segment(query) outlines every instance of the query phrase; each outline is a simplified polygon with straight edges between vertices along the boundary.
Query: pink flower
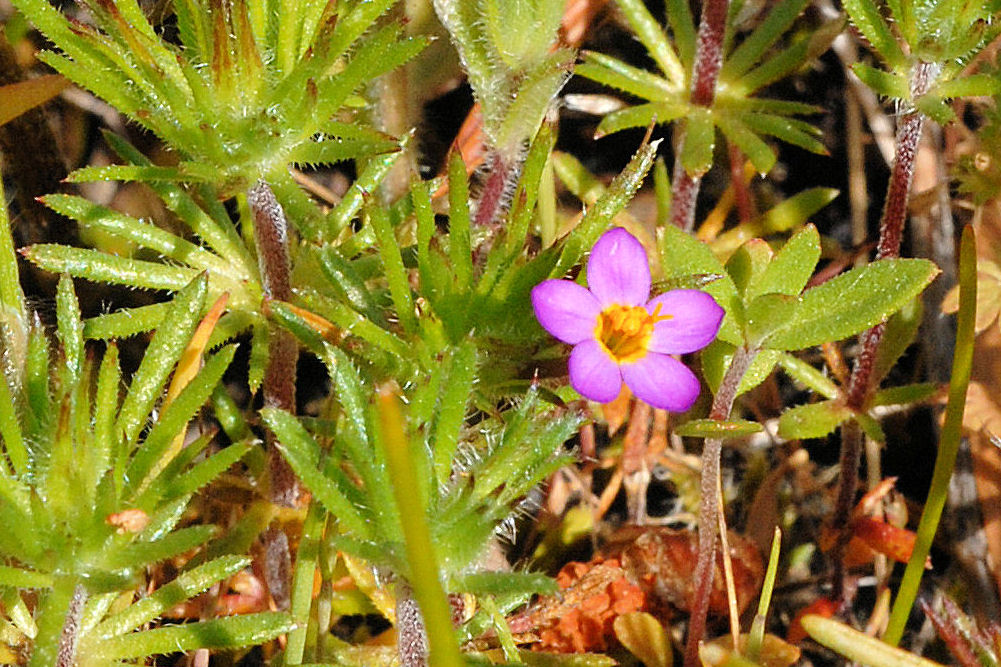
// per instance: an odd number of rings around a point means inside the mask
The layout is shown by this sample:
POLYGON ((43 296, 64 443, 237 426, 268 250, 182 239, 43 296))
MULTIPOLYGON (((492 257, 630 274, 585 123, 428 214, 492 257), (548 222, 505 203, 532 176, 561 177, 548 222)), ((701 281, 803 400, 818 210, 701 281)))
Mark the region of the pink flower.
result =
POLYGON ((605 233, 594 246, 587 264, 588 289, 568 280, 547 280, 533 288, 531 297, 536 317, 545 330, 561 341, 574 345, 568 361, 571 385, 583 396, 602 403, 616 399, 624 380, 634 395, 656 408, 677 412, 687 411, 699 396, 700 384, 694 373, 672 355, 690 353, 703 348, 715 338, 725 313, 711 296, 698 290, 684 289, 672 290, 650 299, 651 278, 646 253, 639 241, 624 229, 616 228, 605 233))

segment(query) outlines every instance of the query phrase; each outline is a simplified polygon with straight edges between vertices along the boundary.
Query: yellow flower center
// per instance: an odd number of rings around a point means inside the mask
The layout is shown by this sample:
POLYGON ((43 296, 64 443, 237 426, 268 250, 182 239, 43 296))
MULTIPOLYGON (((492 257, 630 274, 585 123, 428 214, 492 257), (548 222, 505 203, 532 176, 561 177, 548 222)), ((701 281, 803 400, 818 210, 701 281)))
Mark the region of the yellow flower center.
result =
POLYGON ((652 314, 647 312, 644 307, 614 304, 606 308, 599 314, 595 331, 595 336, 612 358, 619 363, 631 363, 645 356, 648 350, 648 346, 656 322, 672 319, 672 315, 659 315, 660 305, 657 306, 652 314))

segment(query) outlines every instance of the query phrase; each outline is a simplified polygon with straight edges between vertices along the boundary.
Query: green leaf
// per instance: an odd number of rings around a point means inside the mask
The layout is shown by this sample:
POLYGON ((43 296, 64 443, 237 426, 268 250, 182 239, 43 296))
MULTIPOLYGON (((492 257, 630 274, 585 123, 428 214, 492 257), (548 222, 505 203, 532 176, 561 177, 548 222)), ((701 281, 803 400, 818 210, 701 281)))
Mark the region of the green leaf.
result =
POLYGON ((350 500, 343 485, 345 479, 337 480, 324 475, 318 470, 320 453, 317 443, 293 416, 283 411, 272 408, 265 408, 261 414, 266 424, 276 435, 280 441, 279 448, 297 475, 318 501, 342 523, 345 528, 361 539, 370 539, 372 529, 350 500))
POLYGON ((294 626, 288 614, 267 612, 235 616, 181 625, 168 626, 122 635, 97 642, 92 648, 92 654, 103 659, 128 659, 160 654, 168 654, 204 648, 213 649, 231 649, 262 644, 292 630, 294 626))
POLYGON ((852 67, 852 71, 869 87, 879 95, 898 100, 910 100, 910 92, 907 78, 902 74, 896 72, 888 73, 871 67, 862 63, 855 63, 852 67))
POLYGON ((409 137, 400 142, 400 151, 371 159, 338 204, 329 212, 322 229, 306 229, 300 230, 306 240, 316 243, 333 241, 345 228, 358 213, 369 194, 376 191, 382 181, 403 154, 409 141, 409 137))
POLYGON ((46 270, 58 273, 65 273, 92 281, 123 285, 136 288, 178 290, 199 274, 193 269, 115 256, 99 251, 52 244, 36 244, 21 251, 26 258, 46 270))
MULTIPOLYGON (((136 244, 176 261, 201 270, 211 270, 223 276, 233 275, 232 264, 196 245, 149 223, 90 202, 80 197, 56 194, 45 197, 43 201, 49 208, 77 221, 86 228, 96 230, 136 244)), ((235 277, 244 277, 237 273, 235 277)))
POLYGON ((380 206, 371 206, 368 211, 368 222, 372 225, 378 239, 380 257, 382 258, 386 277, 398 320, 405 331, 412 332, 416 330, 417 323, 409 280, 408 271, 404 265, 398 243, 387 212, 380 206))
POLYGON ((819 155, 829 155, 826 146, 820 139, 821 133, 819 129, 805 121, 776 114, 761 112, 755 112, 751 113, 738 111, 744 124, 752 131, 760 135, 770 136, 819 155))
POLYGON ((504 572, 484 571, 465 574, 453 578, 454 591, 468 592, 478 596, 485 595, 493 596, 547 594, 555 594, 558 590, 556 583, 552 578, 540 573, 524 572, 504 572))
POLYGON ((173 451, 172 443, 179 434, 185 432, 188 421, 205 404, 231 362, 236 350, 236 345, 229 345, 210 357, 199 372, 161 413, 127 468, 125 494, 140 493, 153 482, 177 452, 173 451))
POLYGON ((58 337, 61 345, 64 357, 64 362, 69 373, 69 380, 74 383, 80 378, 84 360, 84 348, 83 327, 80 320, 80 307, 74 289, 72 280, 65 274, 60 277, 57 288, 56 299, 58 337))
POLYGON ((906 68, 907 60, 890 27, 881 15, 879 8, 873 0, 846 0, 843 4, 852 22, 859 30, 869 43, 873 49, 891 69, 902 71, 906 68))
POLYGON ((494 132, 498 148, 520 154, 522 147, 534 137, 542 123, 556 95, 569 78, 575 54, 569 49, 561 49, 551 54, 518 79, 516 96, 510 103, 494 132))
POLYGON ((868 438, 881 445, 885 445, 886 441, 886 435, 878 421, 867 413, 863 412, 854 414, 854 418, 868 438))
POLYGON ((780 436, 787 439, 797 439, 820 438, 824 437, 835 430, 838 426, 852 417, 854 412, 839 400, 826 400, 816 403, 798 406, 783 412, 780 418, 778 431, 780 436))
POLYGON ((718 338, 734 345, 742 344, 743 306, 737 288, 729 274, 708 245, 672 225, 667 225, 661 228, 660 244, 661 264, 666 278, 689 276, 700 274, 720 275, 719 279, 708 284, 703 289, 715 298, 717 302, 727 313, 722 324, 718 338))
POLYGON ((0 565, 0 586, 23 589, 41 589, 50 588, 53 584, 53 579, 51 575, 20 568, 4 565, 0 565))
POLYGON ((709 170, 713 162, 713 155, 715 144, 715 123, 710 109, 692 108, 686 117, 684 144, 681 153, 681 164, 689 175, 701 176, 709 170))
POLYGON ((125 443, 134 443, 167 379, 188 343, 202 313, 208 286, 207 276, 203 274, 193 280, 177 294, 165 319, 152 338, 141 363, 133 379, 116 421, 116 432, 123 434, 125 443))
POLYGON ((776 322, 762 342, 769 349, 794 350, 843 339, 858 333, 882 321, 920 293, 940 271, 931 261, 917 259, 890 259, 881 260, 848 272, 805 292, 783 322, 776 322))
POLYGON ((942 667, 937 663, 917 656, 912 653, 893 647, 879 639, 863 633, 835 620, 812 614, 807 614, 800 620, 805 631, 817 642, 854 662, 872 666, 887 667, 942 667))
POLYGON ((288 161, 294 164, 310 166, 322 165, 357 159, 379 154, 389 153, 398 150, 398 144, 389 137, 375 140, 356 138, 333 137, 317 141, 306 142, 296 147, 288 156, 288 161))
POLYGON ((108 340, 118 338, 126 338, 137 334, 156 329, 166 316, 170 309, 170 302, 152 304, 135 308, 128 308, 86 319, 83 323, 83 333, 85 338, 90 339, 108 340))
POLYGON ((725 439, 745 437, 762 431, 762 426, 757 422, 742 420, 732 420, 720 421, 709 419, 700 419, 687 422, 676 428, 674 433, 686 437, 691 437, 725 439))
POLYGON ((728 57, 719 76, 724 80, 737 80, 757 63, 769 48, 775 44, 794 22, 808 3, 808 0, 784 0, 772 6, 767 18, 758 25, 754 30, 728 57))
POLYGON ((820 256, 820 237, 814 225, 809 224, 791 238, 773 258, 749 291, 745 292, 745 298, 752 299, 756 296, 771 293, 790 295, 799 295, 806 285, 812 275, 820 256))
POLYGON ((939 97, 948 99, 970 97, 987 97, 996 95, 1001 92, 1001 79, 995 74, 980 73, 968 75, 939 84, 934 87, 934 93, 939 97))
POLYGON ((622 130, 649 126, 655 122, 659 124, 668 123, 684 116, 689 111, 689 105, 682 102, 652 102, 629 107, 610 113, 603 118, 595 132, 595 138, 598 139, 622 130))
POLYGON ((901 309, 888 319, 883 333, 883 337, 877 353, 871 380, 872 386, 876 388, 889 373, 910 346, 915 340, 922 322, 924 311, 922 301, 918 298, 905 305, 901 309))
POLYGON ((679 91, 670 87, 667 81, 643 69, 635 67, 613 57, 596 52, 586 51, 582 53, 583 61, 575 67, 574 73, 607 86, 619 89, 632 95, 652 101, 662 101, 669 96, 676 96, 679 91))
POLYGON ((626 206, 640 186, 653 163, 660 142, 659 140, 640 147, 624 170, 614 178, 606 191, 593 206, 588 209, 583 218, 566 239, 558 262, 549 275, 555 278, 561 277, 571 268, 608 228, 614 217, 626 206))
POLYGON ((731 256, 727 262, 726 269, 738 291, 744 298, 745 303, 750 300, 748 290, 755 291, 754 287, 765 271, 773 257, 773 253, 770 246, 761 239, 750 239, 739 247, 731 256))
POLYGON ((759 174, 764 175, 768 173, 775 164, 777 157, 773 149, 745 124, 741 118, 735 114, 727 114, 717 113, 714 117, 716 124, 727 139, 743 152, 759 174))
POLYGON ((749 341, 756 346, 767 340, 776 327, 781 327, 783 323, 794 317, 801 303, 799 298, 793 296, 772 293, 755 297, 746 308, 746 322, 745 331, 749 341))
POLYGON ((839 193, 838 189, 817 187, 808 189, 798 193, 769 209, 762 217, 760 222, 763 235, 784 232, 797 227, 807 222, 808 218, 835 199, 839 193))
POLYGON ((153 542, 135 542, 114 550, 108 550, 100 565, 108 570, 123 569, 134 570, 160 562, 201 545, 218 532, 214 525, 196 525, 175 531, 153 542))
POLYGON ((672 47, 659 23, 651 15, 641 0, 619 0, 618 5, 625 18, 647 51, 667 78, 674 86, 679 88, 685 85, 686 79, 686 69, 672 47))
POLYGON ((779 359, 779 363, 786 372, 795 380, 802 385, 828 399, 836 398, 839 394, 838 386, 823 373, 804 361, 788 353, 781 353, 779 359))
POLYGON ((881 390, 876 392, 870 401, 870 406, 899 405, 909 405, 927 400, 937 393, 939 386, 935 383, 918 383, 899 386, 881 390))
POLYGON ((933 92, 922 96, 916 100, 914 105, 916 109, 936 122, 942 125, 946 125, 953 121, 956 117, 951 105, 944 99, 933 92))
MULTIPOLYGON (((714 393, 718 391, 724 375, 732 360, 735 350, 735 346, 722 340, 715 340, 700 353, 703 374, 710 388, 714 393)), ((736 395, 738 396, 752 389, 769 377, 781 354, 772 350, 760 350, 755 356, 740 382, 736 395)))
POLYGON ((142 598, 100 623, 87 637, 88 641, 104 641, 126 633, 157 618, 175 606, 203 592, 215 583, 235 574, 249 565, 251 559, 241 556, 224 556, 179 575, 172 581, 158 588, 154 593, 142 598))
MULTIPOLYGON (((257 275, 256 261, 252 258, 224 207, 217 202, 212 204, 215 197, 210 195, 201 198, 205 208, 199 205, 188 189, 176 183, 162 182, 153 182, 148 184, 169 209, 220 256, 226 258, 231 264, 230 271, 236 271, 248 279, 257 275)), ((132 164, 150 166, 150 161, 138 150, 122 138, 112 132, 105 132, 101 135, 117 154, 132 164)))
POLYGON ((465 421, 467 405, 477 377, 478 361, 476 343, 471 340, 465 340, 453 349, 447 362, 448 370, 430 436, 436 478, 439 484, 446 484, 451 474, 462 428, 465 421))
POLYGON ((470 239, 469 186, 466 175, 466 166, 459 151, 455 151, 448 164, 449 188, 449 221, 448 250, 456 291, 460 293, 467 292, 471 287, 473 270, 472 261, 472 252, 470 239))

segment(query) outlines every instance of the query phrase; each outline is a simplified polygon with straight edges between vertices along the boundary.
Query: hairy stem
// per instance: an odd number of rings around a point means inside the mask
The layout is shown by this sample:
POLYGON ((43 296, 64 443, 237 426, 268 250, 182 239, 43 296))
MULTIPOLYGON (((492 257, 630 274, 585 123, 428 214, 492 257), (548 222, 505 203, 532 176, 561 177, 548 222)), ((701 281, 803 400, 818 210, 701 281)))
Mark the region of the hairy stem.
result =
MULTIPOLYGON (((715 570, 715 554, 717 544, 720 500, 720 457, 722 449, 722 440, 717 438, 707 438, 704 445, 700 489, 699 524, 699 543, 698 558, 694 575, 694 597, 691 609, 684 661, 685 667, 697 667, 700 663, 698 652, 700 643, 704 635, 715 570)), ((724 421, 729 418, 739 386, 758 350, 740 346, 736 351, 714 399, 709 415, 710 420, 724 421)))
MULTIPOLYGON (((696 53, 692 76, 690 101, 693 105, 710 108, 714 101, 716 85, 723 58, 723 45, 730 0, 705 0, 699 26, 696 53)), ((685 137, 683 129, 677 148, 673 179, 671 220, 673 224, 689 232, 694 226, 695 205, 701 181, 702 174, 689 174, 681 164, 685 137)))
POLYGON ((86 588, 81 584, 76 584, 73 593, 63 626, 57 654, 56 667, 73 667, 76 663, 76 652, 79 635, 81 619, 87 597, 86 588))
MULTIPOLYGON (((290 282, 290 262, 288 244, 288 223, 284 212, 267 183, 262 180, 257 182, 247 193, 247 200, 254 217, 254 233, 257 246, 259 267, 266 297, 286 301, 292 298, 290 282)), ((269 358, 262 385, 265 407, 277 407, 290 412, 295 412, 295 381, 299 347, 290 333, 277 327, 271 327, 269 342, 269 358)), ((293 507, 297 505, 301 493, 296 476, 276 447, 276 436, 268 430, 267 440, 272 502, 280 506, 293 507)))
POLYGON ((397 586, 396 616, 397 620, 397 644, 398 654, 402 667, 426 667, 428 663, 429 650, 427 632, 421 611, 410 587, 406 582, 400 581, 397 586))
MULTIPOLYGON (((892 169, 880 227, 880 234, 876 256, 877 260, 899 256, 918 146, 924 122, 924 115, 914 110, 903 117, 897 130, 895 159, 892 169)), ((840 534, 832 554, 834 564, 833 594, 836 600, 843 600, 845 591, 843 557, 850 538, 848 527, 858 485, 863 436, 856 422, 851 421, 842 428, 839 484, 832 523, 840 534)), ((861 351, 854 365, 848 386, 846 400, 848 406, 856 411, 864 409, 871 391, 872 375, 879 347, 885 328, 885 323, 879 323, 861 336, 861 351)), ((911 86, 912 97, 916 99, 927 92, 935 78, 935 65, 922 62, 915 66, 911 86)))
POLYGON ((503 208, 505 191, 512 174, 512 166, 507 164, 499 152, 495 152, 490 159, 489 169, 475 214, 474 223, 479 226, 491 226, 495 221, 503 208))

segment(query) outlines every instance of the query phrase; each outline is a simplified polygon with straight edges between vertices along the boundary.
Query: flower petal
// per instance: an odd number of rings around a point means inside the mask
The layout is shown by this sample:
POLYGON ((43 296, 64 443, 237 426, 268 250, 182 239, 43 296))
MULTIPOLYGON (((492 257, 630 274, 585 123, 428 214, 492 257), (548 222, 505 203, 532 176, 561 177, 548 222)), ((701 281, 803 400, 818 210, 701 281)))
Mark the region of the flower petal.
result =
POLYGON ((651 284, 650 270, 646 253, 641 243, 625 229, 615 228, 603 234, 595 244, 587 264, 587 276, 589 288, 597 298, 603 308, 615 304, 634 306, 642 306, 648 298, 651 284))
POLYGON ((652 299, 646 306, 647 311, 653 314, 659 306, 658 316, 672 316, 656 323, 648 347, 650 351, 663 354, 683 354, 693 352, 706 346, 716 337, 725 313, 712 296, 699 290, 680 289, 667 292, 652 299))
POLYGON ((621 390, 622 378, 618 366, 596 340, 588 340, 574 347, 568 362, 571 385, 582 395, 597 402, 606 403, 615 399, 621 390))
POLYGON ((588 339, 593 339, 598 315, 601 311, 601 307, 592 292, 570 280, 545 280, 531 290, 531 299, 536 317, 543 328, 555 337, 566 343, 576 344, 588 339))
POLYGON ((625 383, 638 398, 654 407, 674 412, 683 412, 691 408, 700 392, 700 384, 694 373, 678 360, 663 354, 651 353, 633 364, 621 364, 620 369, 625 383))

